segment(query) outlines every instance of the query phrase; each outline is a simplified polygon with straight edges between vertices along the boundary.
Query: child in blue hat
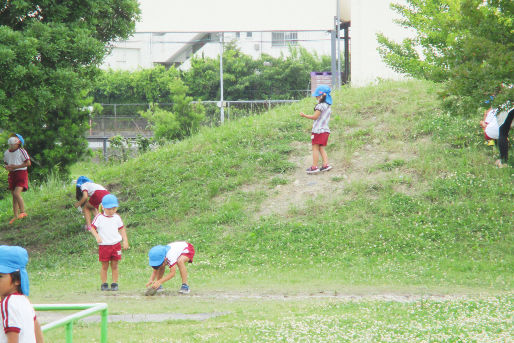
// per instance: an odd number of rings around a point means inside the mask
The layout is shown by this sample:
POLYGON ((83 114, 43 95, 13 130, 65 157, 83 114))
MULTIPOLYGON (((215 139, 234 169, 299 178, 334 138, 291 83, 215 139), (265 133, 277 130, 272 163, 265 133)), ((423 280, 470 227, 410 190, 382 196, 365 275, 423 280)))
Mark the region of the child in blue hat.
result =
POLYGON ((29 282, 26 267, 28 260, 28 253, 23 247, 0 245, 0 282, 1 316, 3 329, 0 333, 0 342, 39 343, 43 343, 43 337, 41 328, 36 318, 36 314, 32 305, 27 297, 29 294, 29 282))
POLYGON ((195 252, 193 245, 184 241, 178 241, 165 245, 158 245, 151 248, 149 252, 149 264, 153 269, 151 276, 146 286, 154 289, 155 290, 162 289, 161 285, 175 276, 176 272, 176 266, 178 266, 182 281, 182 285, 178 293, 189 294, 188 277, 186 263, 192 263, 195 252), (166 266, 168 266, 170 271, 165 277, 164 275, 166 266))
POLYGON ((110 264, 112 275, 111 291, 118 291, 118 278, 119 276, 118 263, 121 259, 122 253, 121 241, 123 241, 123 249, 128 249, 129 247, 126 230, 120 217, 116 212, 119 205, 117 198, 111 194, 107 194, 102 200, 103 213, 98 214, 93 220, 90 231, 95 238, 99 246, 99 260, 101 263, 101 269, 100 274, 102 283, 101 288, 102 291, 108 291, 109 287, 107 280, 108 269, 110 264))
POLYGON ((28 191, 28 173, 27 169, 31 164, 30 158, 26 150, 22 148, 24 144, 24 138, 19 134, 12 134, 8 140, 9 147, 4 154, 4 159, 5 169, 9 172, 8 177, 8 188, 12 194, 13 207, 14 217, 9 222, 11 225, 16 219, 21 219, 27 216, 23 199, 22 192, 28 191))
POLYGON ((302 112, 301 111, 300 116, 310 119, 314 121, 311 133, 311 138, 313 162, 311 167, 305 171, 309 174, 315 174, 321 172, 328 171, 332 169, 328 162, 328 156, 324 148, 327 144, 330 133, 329 124, 331 113, 332 98, 330 94, 331 90, 329 86, 322 85, 317 87, 312 95, 316 97, 318 104, 315 106, 313 115, 307 115, 302 112), (321 154, 322 160, 322 167, 318 168, 319 155, 321 154))
POLYGON ((99 214, 98 210, 104 196, 111 194, 107 189, 100 185, 95 183, 86 176, 80 176, 76 182, 76 197, 77 201, 74 206, 80 211, 83 212, 86 224, 86 229, 90 231, 91 221, 91 214, 95 217, 99 214))

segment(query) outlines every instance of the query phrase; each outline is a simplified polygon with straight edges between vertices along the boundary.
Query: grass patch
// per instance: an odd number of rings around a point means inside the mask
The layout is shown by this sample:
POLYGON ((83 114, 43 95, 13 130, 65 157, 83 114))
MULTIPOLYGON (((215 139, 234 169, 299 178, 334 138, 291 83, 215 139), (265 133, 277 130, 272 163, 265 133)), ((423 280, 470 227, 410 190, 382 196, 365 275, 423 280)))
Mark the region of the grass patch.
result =
MULTIPOLYGON (((262 337, 261 341, 304 340, 333 337, 340 341, 425 341, 429 333, 435 342, 462 335, 467 340, 501 340, 505 335, 506 308, 512 307, 512 297, 508 295, 513 286, 512 177, 511 168, 497 169, 474 119, 457 118, 440 110, 434 84, 415 81, 380 83, 374 86, 356 89, 345 87, 335 93, 330 156, 343 156, 344 170, 333 169, 325 179, 334 187, 329 196, 314 193, 321 178, 311 179, 313 192, 304 194, 305 186, 294 184, 306 206, 285 203, 291 210, 285 214, 255 215, 271 193, 289 187, 297 167, 292 161, 297 147, 307 144, 312 123, 302 120, 297 114, 312 108, 313 98, 275 109, 263 115, 236 120, 216 128, 203 128, 197 135, 120 164, 79 164, 73 168, 73 176, 86 175, 111 189, 121 200, 119 212, 126 225, 131 246, 120 264, 120 297, 99 295, 99 269, 94 238, 82 229, 83 217, 73 208, 74 184, 55 180, 24 193, 29 217, 10 226, 11 197, 0 200, 0 243, 23 245, 30 250, 31 297, 37 302, 69 302, 106 301, 114 312, 123 310, 120 299, 127 300, 128 311, 161 311, 146 299, 137 298, 148 278, 147 253, 151 246, 178 240, 189 240, 196 248, 195 262, 189 267, 192 292, 207 299, 165 298, 178 307, 183 300, 197 312, 212 311, 211 298, 226 292, 257 294, 338 294, 364 289, 368 293, 401 290, 408 293, 472 293, 470 300, 424 302, 418 305, 370 301, 354 305, 343 302, 301 300, 297 302, 261 301, 216 299, 213 304, 232 313, 202 322, 172 322, 166 330, 152 330, 152 339, 138 333, 160 324, 111 324, 112 341, 251 341, 255 337, 262 337), (54 295, 53 289, 67 289, 66 294, 54 295), (491 294, 497 298, 479 298, 480 293, 491 294), (467 314, 476 319, 465 321, 467 314)), ((96 326, 81 325, 76 337, 95 337, 96 326)), ((166 287, 178 288, 179 280, 173 279, 166 287)))

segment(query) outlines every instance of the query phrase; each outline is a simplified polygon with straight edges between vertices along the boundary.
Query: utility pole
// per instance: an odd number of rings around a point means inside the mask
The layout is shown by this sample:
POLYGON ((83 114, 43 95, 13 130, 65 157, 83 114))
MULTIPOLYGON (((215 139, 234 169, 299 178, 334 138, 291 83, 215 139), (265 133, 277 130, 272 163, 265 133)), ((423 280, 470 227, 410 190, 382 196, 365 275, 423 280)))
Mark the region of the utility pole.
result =
POLYGON ((341 86, 341 59, 340 38, 340 25, 341 21, 340 14, 340 1, 336 0, 337 5, 336 6, 337 15, 336 17, 336 21, 337 43, 337 88, 339 89, 341 86))
POLYGON ((224 122, 224 104, 223 76, 223 60, 224 40, 224 32, 221 32, 220 39, 220 121, 222 125, 224 122))

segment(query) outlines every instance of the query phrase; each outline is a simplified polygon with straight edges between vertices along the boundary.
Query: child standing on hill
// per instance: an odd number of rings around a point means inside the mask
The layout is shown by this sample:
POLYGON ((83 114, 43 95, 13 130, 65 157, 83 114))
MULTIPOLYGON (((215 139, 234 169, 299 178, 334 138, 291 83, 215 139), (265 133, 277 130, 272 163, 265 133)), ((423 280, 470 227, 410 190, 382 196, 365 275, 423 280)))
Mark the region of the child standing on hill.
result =
POLYGON ((193 245, 187 242, 181 241, 176 241, 165 246, 163 245, 157 245, 150 249, 149 254, 149 265, 154 269, 148 282, 145 287, 151 287, 156 290, 161 289, 161 285, 175 276, 176 272, 176 265, 178 266, 182 281, 182 285, 178 293, 187 294, 190 292, 188 284, 188 275, 186 265, 186 263, 192 263, 195 252, 193 245), (171 271, 164 277, 165 268, 166 264, 171 271))
POLYGON ((99 245, 99 260, 101 263, 101 270, 100 274, 102 283, 101 288, 102 291, 110 290, 107 281, 107 275, 110 263, 112 275, 111 291, 118 291, 118 278, 119 274, 118 267, 118 263, 121 259, 122 252, 120 242, 123 241, 123 249, 128 250, 129 246, 125 228, 120 217, 116 212, 119 205, 117 198, 111 194, 107 194, 102 200, 103 213, 98 214, 93 220, 90 231, 99 245))
POLYGON ((77 201, 75 204, 75 206, 78 210, 83 212, 85 218, 86 224, 86 229, 89 230, 91 226, 91 213, 94 217, 98 215, 98 208, 101 203, 104 196, 111 194, 104 187, 98 184, 94 183, 88 178, 85 176, 80 176, 76 182, 76 197, 77 201))
POLYGON ((300 114, 302 117, 314 120, 311 137, 312 145, 312 151, 313 159, 312 166, 305 171, 309 174, 315 174, 320 172, 328 171, 332 169, 328 162, 328 157, 324 147, 327 145, 329 134, 330 136, 330 130, 328 125, 330 120, 332 99, 330 94, 331 90, 328 86, 321 85, 317 87, 312 95, 316 97, 318 104, 315 106, 313 115, 307 115, 302 112, 300 114), (318 163, 320 153, 322 158, 322 167, 318 169, 318 163))
POLYGON ((36 314, 32 305, 27 297, 29 294, 29 282, 26 267, 28 260, 28 254, 25 249, 17 246, 8 246, 2 245, 0 248, 0 290, 2 329, 0 333, 0 342, 18 343, 43 343, 43 337, 41 328, 36 318, 36 314))
POLYGON ((14 134, 8 139, 9 149, 4 154, 4 159, 5 169, 9 171, 8 178, 8 188, 12 194, 13 209, 14 217, 9 222, 10 225, 16 220, 26 217, 24 201, 23 202, 22 192, 28 191, 28 173, 27 169, 31 164, 30 158, 26 150, 23 149, 24 141, 23 137, 19 134, 14 134))

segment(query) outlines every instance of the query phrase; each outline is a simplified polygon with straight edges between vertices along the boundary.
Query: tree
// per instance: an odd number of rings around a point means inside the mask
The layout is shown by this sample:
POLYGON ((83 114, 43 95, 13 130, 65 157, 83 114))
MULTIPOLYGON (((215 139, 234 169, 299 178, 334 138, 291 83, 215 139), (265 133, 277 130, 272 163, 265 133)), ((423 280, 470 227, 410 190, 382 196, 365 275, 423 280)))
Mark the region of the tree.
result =
MULTIPOLYGON (((229 43, 225 47, 223 54, 224 100, 251 100, 274 99, 294 99, 304 97, 306 93, 298 92, 298 90, 307 90, 310 82, 310 72, 330 70, 330 57, 326 56, 320 57, 314 54, 310 54, 306 49, 293 47, 289 50, 291 54, 287 57, 282 56, 275 58, 268 55, 262 55, 259 59, 255 60, 241 52, 234 44, 229 43)), ((183 73, 183 79, 193 97, 203 100, 214 100, 219 99, 220 82, 219 77, 219 59, 194 56, 191 62, 191 68, 183 73)))
POLYGON ((99 76, 96 81, 95 85, 90 94, 94 97, 95 102, 104 103, 141 103, 164 102, 169 101, 169 84, 173 82, 179 76, 179 72, 173 67, 166 70, 161 64, 152 68, 138 70, 133 72, 128 71, 116 70, 101 71, 99 76))
POLYGON ((182 80, 177 77, 168 85, 169 89, 170 99, 172 103, 172 111, 167 111, 161 108, 156 104, 152 104, 150 108, 146 111, 141 113, 143 117, 147 118, 154 132, 154 139, 159 142, 171 141, 180 139, 189 136, 198 131, 201 123, 205 117, 205 108, 200 104, 192 104, 192 98, 186 95, 188 88, 184 84, 182 80))
POLYGON ((380 34, 378 35, 379 51, 385 62, 397 71, 419 78, 431 80, 443 84, 440 93, 445 105, 456 113, 474 115, 478 107, 491 106, 484 102, 492 95, 496 95, 492 106, 498 106, 514 99, 514 88, 508 86, 514 84, 514 2, 509 0, 407 0, 407 5, 391 5, 403 18, 397 22, 407 28, 414 29, 417 36, 397 43, 380 34))
POLYGON ((53 170, 59 173, 67 173, 69 166, 80 158, 87 148, 87 142, 85 138, 89 113, 85 108, 91 104, 92 99, 86 96, 98 71, 98 67, 108 50, 108 43, 119 38, 127 38, 134 28, 139 12, 137 0, 69 0, 65 1, 43 0, 32 0, 18 1, 8 0, 0 3, 0 126, 5 133, 15 132, 20 133, 25 137, 27 148, 34 162, 33 176, 42 176, 53 170))

